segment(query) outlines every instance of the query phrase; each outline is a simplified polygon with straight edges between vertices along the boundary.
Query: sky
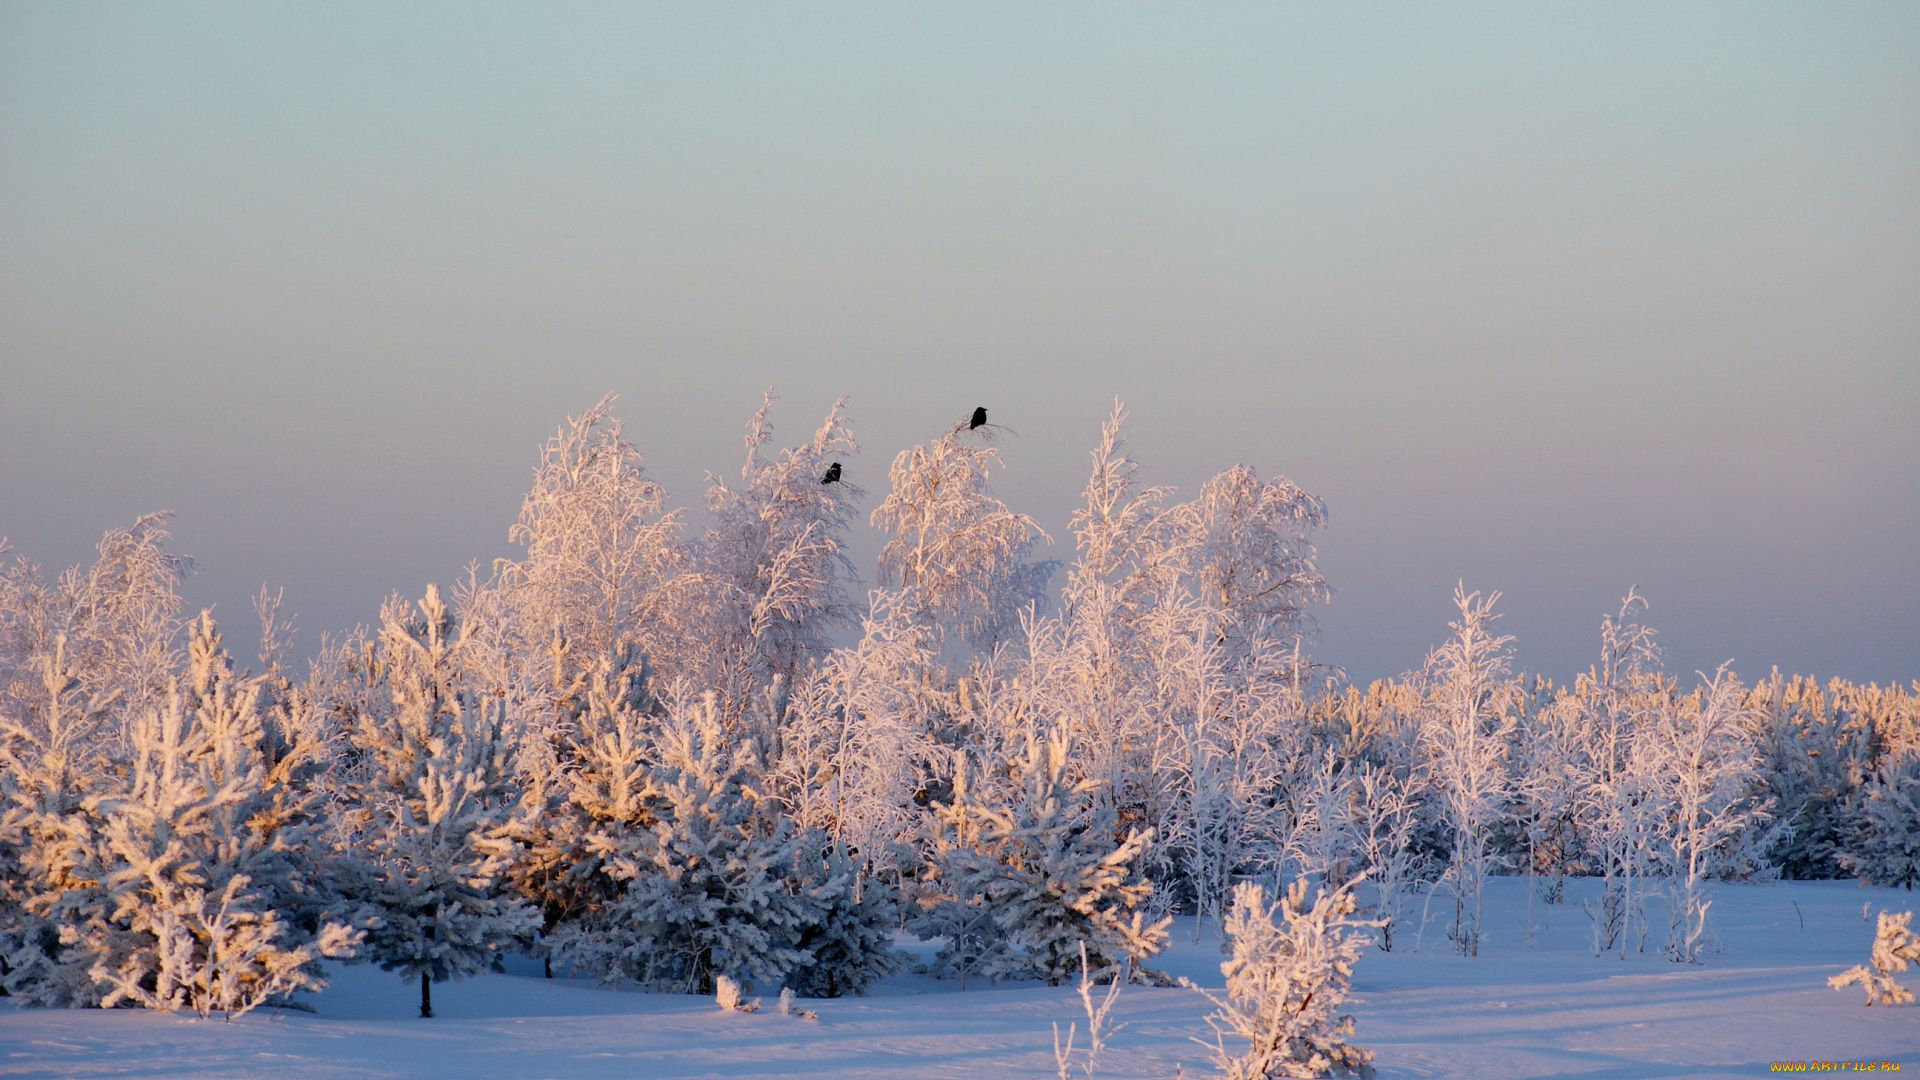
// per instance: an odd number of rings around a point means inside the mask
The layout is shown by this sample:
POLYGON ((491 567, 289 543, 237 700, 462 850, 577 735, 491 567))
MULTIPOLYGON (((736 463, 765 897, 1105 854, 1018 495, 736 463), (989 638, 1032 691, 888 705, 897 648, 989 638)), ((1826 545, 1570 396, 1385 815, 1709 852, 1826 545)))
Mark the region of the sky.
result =
POLYGON ((49 574, 86 559, 102 531, 155 508, 176 511, 174 547, 200 563, 183 590, 249 648, 252 594, 283 587, 305 644, 377 616, 380 599, 515 553, 507 538, 543 439, 610 390, 651 474, 697 511, 706 472, 736 474, 743 423, 772 386, 778 435, 801 441, 837 395, 848 395, 863 451, 846 469, 879 499, 890 457, 984 405, 1010 430, 997 491, 1048 528, 1060 558, 1101 419, 1122 398, 1145 479, 1189 493, 1237 462, 1293 478, 1329 504, 1319 557, 1335 595, 1320 612, 1317 656, 1363 681, 1413 668, 1446 634, 1454 586, 1499 591, 1520 668, 1564 679, 1593 662, 1600 618, 1637 584, 1674 670, 1788 671, 1888 682, 1920 677, 1920 5, 1742 4, 937 5, 0 4, 0 535, 49 574))

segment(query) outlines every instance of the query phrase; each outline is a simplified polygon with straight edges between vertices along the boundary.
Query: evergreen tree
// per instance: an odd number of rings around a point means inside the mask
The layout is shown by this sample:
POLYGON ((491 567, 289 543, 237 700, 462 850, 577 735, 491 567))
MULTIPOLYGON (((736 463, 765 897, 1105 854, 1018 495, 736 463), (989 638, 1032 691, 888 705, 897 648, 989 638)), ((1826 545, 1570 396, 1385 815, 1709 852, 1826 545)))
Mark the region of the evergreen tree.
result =
POLYGON ((1863 880, 1885 886, 1899 885, 1911 890, 1920 878, 1920 752, 1901 754, 1886 754, 1869 778, 1860 796, 1863 803, 1861 821, 1840 860, 1846 869, 1863 880))
POLYGON ((629 979, 666 990, 711 994, 717 975, 771 986, 810 958, 798 941, 821 912, 818 894, 846 886, 844 876, 817 883, 812 895, 794 888, 795 864, 804 849, 825 847, 819 834, 795 834, 758 785, 752 746, 730 747, 717 702, 712 697, 668 720, 658 734, 658 763, 648 796, 651 828, 602 833, 589 844, 604 866, 598 871, 620 885, 618 896, 557 930, 552 946, 570 967, 611 982, 629 979))
POLYGON ((527 944, 540 924, 539 912, 507 891, 504 880, 513 855, 508 818, 516 802, 509 769, 511 751, 501 698, 473 690, 462 671, 460 629, 433 586, 413 611, 395 597, 385 606, 380 637, 368 646, 364 671, 387 695, 357 717, 350 741, 360 756, 351 784, 350 845, 359 858, 344 868, 341 886, 349 910, 368 926, 366 953, 383 968, 421 982, 421 1017, 431 1017, 431 982, 462 978, 498 966, 504 950, 527 944))
POLYGON ((77 658, 67 651, 65 635, 55 636, 48 651, 32 653, 20 667, 37 667, 37 685, 20 678, 10 689, 7 711, 0 716, 0 866, 0 963, 4 963, 4 988, 17 1002, 29 1005, 82 1007, 99 1003, 100 991, 91 975, 93 954, 62 936, 61 929, 76 895, 94 887, 83 869, 93 842, 94 822, 83 808, 85 801, 107 787, 111 740, 106 737, 112 699, 86 689, 77 658))
POLYGON ((1072 781, 1067 773, 1071 744, 1058 732, 1050 738, 1032 738, 1016 764, 1010 801, 1004 808, 968 792, 963 778, 950 805, 940 810, 941 826, 950 836, 938 869, 952 906, 926 925, 931 929, 965 915, 967 907, 983 906, 1005 944, 981 966, 991 978, 1040 978, 1055 986, 1079 969, 1081 944, 1102 969, 1149 957, 1165 945, 1167 920, 1148 923, 1142 906, 1153 890, 1134 868, 1152 842, 1151 831, 1131 830, 1117 842, 1113 815, 1096 811, 1090 781, 1072 781))
POLYGON ((905 960, 892 946, 893 929, 900 924, 897 892, 888 882, 869 880, 860 884, 848 859, 830 847, 818 861, 802 860, 795 883, 796 890, 811 900, 816 913, 801 928, 796 945, 808 958, 784 977, 787 986, 805 997, 831 997, 862 993, 877 980, 901 970, 905 960))
POLYGON ((317 802, 294 784, 309 747, 274 745, 259 710, 260 680, 234 676, 211 618, 204 612, 190 635, 186 681, 175 685, 164 705, 138 716, 128 732, 131 755, 124 781, 104 784, 85 800, 82 814, 68 815, 68 855, 74 860, 57 895, 45 894, 45 913, 59 925, 64 961, 87 960, 92 994, 64 991, 73 1005, 96 993, 102 1006, 126 1002, 168 1011, 185 1008, 234 1016, 298 990, 324 988, 318 959, 350 955, 359 937, 345 926, 315 919, 325 887, 305 851, 317 802))

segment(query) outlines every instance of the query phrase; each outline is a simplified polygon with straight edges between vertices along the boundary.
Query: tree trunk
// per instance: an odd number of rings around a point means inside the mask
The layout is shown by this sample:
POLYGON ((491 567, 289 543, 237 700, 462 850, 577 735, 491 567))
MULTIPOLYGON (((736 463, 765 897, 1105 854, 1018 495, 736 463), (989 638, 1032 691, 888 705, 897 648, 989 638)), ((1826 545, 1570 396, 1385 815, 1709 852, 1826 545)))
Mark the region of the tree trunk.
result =
POLYGON ((420 1018, 432 1018, 433 1014, 430 994, 431 978, 430 974, 422 971, 421 978, 421 995, 420 1018))

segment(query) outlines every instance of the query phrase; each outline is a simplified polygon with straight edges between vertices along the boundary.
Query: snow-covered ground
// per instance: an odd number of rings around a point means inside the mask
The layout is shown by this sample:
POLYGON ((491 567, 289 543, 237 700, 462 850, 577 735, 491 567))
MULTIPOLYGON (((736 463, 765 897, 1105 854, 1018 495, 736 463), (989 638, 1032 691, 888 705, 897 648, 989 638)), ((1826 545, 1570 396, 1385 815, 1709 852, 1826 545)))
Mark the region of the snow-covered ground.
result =
MULTIPOLYGON (((958 987, 911 974, 885 981, 867 998, 807 1002, 819 1020, 720 1012, 709 999, 612 991, 569 980, 544 980, 530 963, 522 971, 435 987, 436 1019, 417 1020, 417 988, 365 965, 340 969, 331 989, 312 998, 315 1014, 258 1012, 231 1023, 130 1011, 0 1011, 0 1076, 13 1077, 706 1077, 1041 1077, 1054 1075, 1051 1024, 1081 1019, 1075 991, 1032 984, 958 987)), ((1720 887, 1712 913, 1726 948, 1698 966, 1677 966, 1660 958, 1658 924, 1643 956, 1594 958, 1587 950, 1588 921, 1577 902, 1595 883, 1572 881, 1567 904, 1531 909, 1538 928, 1529 948, 1525 881, 1499 878, 1488 887, 1487 945, 1478 959, 1448 953, 1438 896, 1420 952, 1367 953, 1356 974, 1356 1043, 1375 1050, 1382 1077, 1753 1077, 1775 1060, 1898 1061, 1920 1069, 1920 1006, 1865 1007, 1859 989, 1828 990, 1825 977, 1866 959, 1873 934, 1872 912, 1920 907, 1916 894, 1836 883, 1775 883, 1720 887)), ((1098 1075, 1117 1078, 1207 1074, 1207 1053, 1188 1039, 1205 1033, 1206 1003, 1191 991, 1128 987, 1114 1011, 1128 1026, 1111 1039, 1098 1075)), ((1189 922, 1157 966, 1219 987, 1217 938, 1191 945, 1189 922)), ((1660 925, 1665 911, 1656 901, 1648 913, 1660 925)))

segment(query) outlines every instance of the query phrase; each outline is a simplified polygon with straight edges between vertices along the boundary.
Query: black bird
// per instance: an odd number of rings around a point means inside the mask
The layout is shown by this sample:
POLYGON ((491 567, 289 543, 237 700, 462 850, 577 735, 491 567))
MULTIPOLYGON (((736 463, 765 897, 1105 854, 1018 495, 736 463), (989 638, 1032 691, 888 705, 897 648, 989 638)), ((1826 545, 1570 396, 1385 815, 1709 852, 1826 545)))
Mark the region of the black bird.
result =
POLYGON ((985 406, 980 406, 975 409, 972 414, 969 425, 969 430, 977 429, 987 424, 987 412, 985 406))
POLYGON ((833 462, 825 473, 820 482, 824 485, 839 482, 842 476, 841 464, 837 462, 833 462))

